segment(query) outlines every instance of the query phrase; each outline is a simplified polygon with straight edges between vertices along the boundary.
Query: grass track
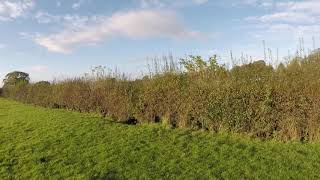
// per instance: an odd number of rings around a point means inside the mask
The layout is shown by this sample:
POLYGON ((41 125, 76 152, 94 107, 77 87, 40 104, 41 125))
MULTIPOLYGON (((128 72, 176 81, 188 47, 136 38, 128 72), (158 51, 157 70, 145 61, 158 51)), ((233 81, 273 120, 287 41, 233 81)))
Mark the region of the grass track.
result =
POLYGON ((320 143, 307 144, 295 143, 264 142, 247 138, 221 134, 215 135, 204 132, 194 132, 186 130, 172 130, 153 125, 139 126, 129 126, 113 123, 93 115, 83 114, 61 110, 53 110, 30 106, 6 100, 0 98, 0 179, 64 179, 68 178, 79 179, 216 179, 320 179, 320 143))

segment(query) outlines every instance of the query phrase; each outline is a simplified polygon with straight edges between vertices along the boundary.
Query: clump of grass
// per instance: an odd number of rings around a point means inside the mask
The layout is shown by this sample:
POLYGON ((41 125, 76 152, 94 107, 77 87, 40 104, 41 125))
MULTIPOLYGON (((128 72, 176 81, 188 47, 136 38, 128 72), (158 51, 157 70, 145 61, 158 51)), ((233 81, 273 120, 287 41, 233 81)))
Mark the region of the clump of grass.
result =
POLYGON ((319 107, 320 103, 320 65, 319 52, 316 51, 307 56, 293 58, 289 63, 272 66, 261 61, 238 65, 228 68, 217 63, 217 57, 214 56, 206 60, 199 56, 191 56, 181 60, 179 64, 175 63, 172 57, 161 63, 157 61, 148 75, 140 79, 131 79, 119 73, 106 73, 103 67, 94 68, 93 75, 56 82, 49 84, 25 84, 4 89, 3 95, 20 101, 48 107, 63 108, 81 112, 92 112, 99 113, 104 116, 112 117, 116 121, 124 121, 130 118, 135 118, 141 123, 162 123, 172 127, 178 127, 207 130, 217 132, 226 132, 245 133, 254 137, 265 139, 308 141, 319 139, 320 117, 319 107))

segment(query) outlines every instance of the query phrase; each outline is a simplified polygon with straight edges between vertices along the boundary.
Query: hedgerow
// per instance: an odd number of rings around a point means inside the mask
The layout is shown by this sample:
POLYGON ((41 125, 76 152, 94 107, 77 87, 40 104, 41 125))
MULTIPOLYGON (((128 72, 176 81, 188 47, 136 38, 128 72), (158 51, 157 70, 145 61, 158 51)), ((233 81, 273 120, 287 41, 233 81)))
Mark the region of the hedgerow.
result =
POLYGON ((289 63, 272 66, 260 61, 235 66, 230 69, 218 64, 216 55, 206 61, 199 56, 191 56, 180 61, 181 67, 172 61, 165 62, 161 65, 156 62, 156 71, 143 78, 131 80, 124 75, 106 74, 101 67, 96 69, 92 76, 86 76, 52 83, 20 84, 3 88, 2 96, 28 103, 53 108, 64 108, 76 111, 99 113, 104 116, 112 117, 116 121, 124 121, 129 118, 135 118, 140 123, 162 123, 172 127, 177 127, 207 130, 217 132, 227 132, 244 133, 254 137, 267 139, 292 140, 314 140, 319 138, 320 114, 320 62, 319 53, 316 52, 306 57, 293 59, 289 63))

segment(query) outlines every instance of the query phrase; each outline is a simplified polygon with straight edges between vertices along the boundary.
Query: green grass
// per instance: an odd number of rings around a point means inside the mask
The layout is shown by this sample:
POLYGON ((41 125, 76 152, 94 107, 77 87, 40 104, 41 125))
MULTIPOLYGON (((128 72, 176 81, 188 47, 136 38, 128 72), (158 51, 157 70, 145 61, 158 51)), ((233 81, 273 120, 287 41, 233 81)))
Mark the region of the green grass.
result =
POLYGON ((266 142, 233 135, 213 134, 205 132, 194 132, 186 130, 172 130, 154 125, 136 126, 128 126, 111 122, 94 115, 83 114, 61 110, 53 110, 30 106, 6 100, 0 98, 0 179, 64 179, 68 178, 79 179, 215 179, 320 179, 320 143, 306 144, 296 143, 266 142))

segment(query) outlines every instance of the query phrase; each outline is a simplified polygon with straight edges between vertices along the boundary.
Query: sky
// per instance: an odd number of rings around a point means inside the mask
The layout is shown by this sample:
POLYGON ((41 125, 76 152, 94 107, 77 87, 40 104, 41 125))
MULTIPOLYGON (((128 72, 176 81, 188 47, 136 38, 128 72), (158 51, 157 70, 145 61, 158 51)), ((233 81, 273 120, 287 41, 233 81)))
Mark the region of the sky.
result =
POLYGON ((90 70, 93 66, 102 65, 135 76, 146 70, 148 60, 171 54, 177 59, 189 55, 201 55, 205 58, 214 54, 218 55, 221 64, 231 65, 230 50, 235 58, 248 57, 257 60, 264 58, 263 40, 267 49, 270 48, 274 61, 278 53, 280 61, 289 54, 293 54, 301 42, 306 51, 320 46, 320 0, 162 0, 0 0, 0 79, 4 78, 6 73, 17 70, 29 73, 33 81, 60 79, 82 75, 90 70))

